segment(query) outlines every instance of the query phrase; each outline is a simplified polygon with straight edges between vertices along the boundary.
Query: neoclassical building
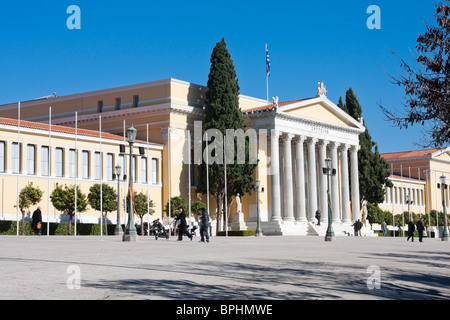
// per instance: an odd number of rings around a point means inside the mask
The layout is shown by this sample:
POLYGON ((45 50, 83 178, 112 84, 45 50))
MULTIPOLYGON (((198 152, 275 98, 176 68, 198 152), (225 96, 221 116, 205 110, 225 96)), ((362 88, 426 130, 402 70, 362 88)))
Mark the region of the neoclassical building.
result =
MULTIPOLYGON (((437 188, 441 176, 445 176, 448 184, 450 181, 450 148, 412 150, 408 151, 380 154, 389 163, 391 170, 391 180, 393 183, 393 188, 386 188, 386 197, 384 203, 379 205, 382 209, 390 211, 396 214, 410 210, 415 213, 420 214, 428 214, 431 210, 443 211, 442 202, 442 190, 437 188), (412 202, 408 206, 408 201, 412 202)), ((450 188, 445 190, 446 205, 448 210, 450 192, 450 188)))
MULTIPOLYGON (((312 98, 278 103, 278 97, 272 102, 242 95, 240 97, 240 107, 247 127, 259 132, 257 154, 259 162, 255 175, 264 191, 260 193, 260 202, 256 202, 256 194, 242 196, 243 221, 239 225, 243 228, 255 228, 258 205, 261 213, 262 228, 266 234, 325 234, 327 219, 327 178, 322 169, 326 167, 326 159, 331 159, 331 168, 335 169, 329 183, 333 224, 337 235, 352 231, 351 223, 360 217, 358 170, 357 154, 359 149, 359 134, 365 130, 363 125, 348 115, 327 98, 323 84, 319 84, 317 94, 312 98), (317 210, 321 211, 321 226, 317 226, 315 216, 317 210)), ((197 165, 191 164, 192 144, 188 139, 193 139, 195 123, 204 119, 203 103, 206 87, 174 79, 166 79, 133 85, 63 96, 53 95, 35 100, 20 103, 20 120, 49 124, 51 109, 51 124, 63 127, 85 129, 94 132, 102 131, 122 139, 127 128, 132 125, 138 130, 138 140, 149 141, 156 153, 154 157, 159 160, 158 167, 160 194, 154 193, 157 206, 153 218, 162 217, 163 208, 170 197, 181 196, 187 200, 208 202, 205 195, 196 193, 197 165)), ((0 117, 18 119, 19 102, 0 106, 0 117)), ((229 219, 230 224, 237 219, 235 202, 232 202, 229 219)), ((216 209, 214 198, 210 196, 210 211, 213 217, 216 209)), ((103 150, 99 156, 103 159, 107 156, 103 150)), ((15 211, 8 207, 4 211, 15 211)))

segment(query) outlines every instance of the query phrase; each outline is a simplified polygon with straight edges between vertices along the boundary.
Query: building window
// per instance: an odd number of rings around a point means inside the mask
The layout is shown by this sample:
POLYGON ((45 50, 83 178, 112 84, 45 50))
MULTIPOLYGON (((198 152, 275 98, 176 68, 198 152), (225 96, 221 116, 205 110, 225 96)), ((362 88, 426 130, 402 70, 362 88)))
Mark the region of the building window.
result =
POLYGON ((12 163, 11 170, 12 168, 12 173, 15 174, 19 173, 20 167, 20 163, 21 163, 20 159, 21 153, 19 149, 19 144, 17 143, 13 143, 12 146, 12 155, 11 160, 12 158, 12 163))
POLYGON ((145 184, 148 182, 147 179, 147 158, 143 157, 141 159, 141 181, 144 185, 145 184))
POLYGON ((0 172, 5 172, 5 142, 0 142, 0 172))
POLYGON ((116 110, 120 110, 121 108, 121 98, 116 98, 115 103, 115 108, 116 110))
POLYGON ((113 159, 113 154, 107 154, 107 165, 106 170, 107 170, 106 174, 107 176, 107 180, 112 181, 113 179, 114 164, 113 159))
POLYGON ((94 170, 95 178, 96 180, 100 180, 101 178, 102 169, 101 164, 101 156, 100 152, 95 152, 94 157, 94 170))
POLYGON ((101 113, 103 112, 103 101, 98 101, 98 112, 101 113))
POLYGON ((49 156, 49 147, 45 146, 42 146, 41 149, 41 175, 44 176, 49 176, 50 167, 49 156))
POLYGON ((63 171, 63 149, 61 148, 56 148, 55 151, 55 173, 56 177, 63 177, 64 172, 63 171))
POLYGON ((32 175, 36 174, 35 173, 35 156, 36 154, 34 145, 27 145, 27 174, 32 175))
POLYGON ((138 107, 139 105, 139 96, 137 95, 136 94, 133 98, 133 105, 134 107, 138 107))
POLYGON ((125 173, 126 171, 124 155, 119 155, 118 161, 120 166, 121 166, 122 170, 121 171, 120 179, 122 180, 124 179, 124 175, 127 173, 125 173))
POLYGON ((158 166, 158 160, 156 159, 152 159, 152 184, 157 184, 157 180, 158 174, 157 176, 158 166))
POLYGON ((77 173, 77 169, 76 150, 72 149, 70 149, 69 152, 69 177, 72 178, 76 178, 77 173))
POLYGON ((89 179, 89 152, 87 151, 82 151, 82 178, 85 179, 89 179))

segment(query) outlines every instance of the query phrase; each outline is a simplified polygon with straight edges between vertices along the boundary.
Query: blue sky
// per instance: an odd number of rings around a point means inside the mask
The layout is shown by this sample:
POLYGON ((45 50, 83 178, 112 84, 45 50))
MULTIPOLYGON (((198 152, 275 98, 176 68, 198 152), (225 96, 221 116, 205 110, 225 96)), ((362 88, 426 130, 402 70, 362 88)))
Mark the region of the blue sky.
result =
POLYGON ((318 82, 323 81, 327 87, 329 99, 336 103, 351 86, 361 102, 367 127, 382 153, 417 149, 423 133, 423 127, 400 130, 384 120, 377 103, 400 108, 404 100, 403 90, 389 82, 384 69, 395 74, 401 70, 399 60, 388 51, 389 47, 408 61, 413 62, 410 50, 414 50, 418 34, 425 32, 424 20, 432 24, 436 0, 404 1, 366 0, 358 1, 250 1, 244 0, 214 1, 208 0, 186 1, 115 1, 93 0, 23 1, 3 1, 0 13, 0 104, 35 98, 55 93, 62 95, 162 79, 172 77, 206 86, 210 65, 210 56, 215 43, 224 37, 235 64, 242 94, 266 99, 265 60, 265 43, 268 44, 271 61, 270 96, 278 96, 283 101, 315 96, 318 82), (65 24, 69 16, 66 11, 71 4, 81 7, 81 30, 69 30, 65 24), (365 24, 370 15, 365 12, 371 4, 381 8, 381 30, 369 30, 365 24))

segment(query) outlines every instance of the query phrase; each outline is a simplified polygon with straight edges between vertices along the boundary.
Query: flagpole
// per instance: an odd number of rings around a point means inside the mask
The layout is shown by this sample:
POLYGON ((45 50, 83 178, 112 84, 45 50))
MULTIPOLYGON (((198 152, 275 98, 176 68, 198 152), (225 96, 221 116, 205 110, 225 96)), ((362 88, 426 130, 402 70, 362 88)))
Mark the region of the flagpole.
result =
POLYGON ((20 170, 21 159, 20 154, 21 156, 20 147, 20 120, 21 116, 20 114, 21 106, 21 102, 18 102, 18 142, 17 147, 18 145, 17 152, 17 157, 18 161, 17 166, 17 206, 16 210, 17 228, 17 236, 19 236, 19 210, 20 198, 19 194, 20 194, 19 188, 19 184, 20 176, 19 178, 20 170))
MULTIPOLYGON (((171 138, 171 129, 169 125, 168 130, 168 159, 169 157, 168 166, 168 186, 169 206, 169 233, 171 232, 170 228, 171 218, 171 138)), ((174 224, 174 229, 175 231, 176 227, 174 224)), ((178 231, 181 232, 181 230, 178 231)))
MULTIPOLYGON (((101 217, 100 221, 101 227, 101 236, 103 236, 103 202, 102 195, 103 197, 102 190, 102 176, 103 172, 102 149, 102 131, 101 120, 101 116, 99 116, 99 123, 100 143, 100 209, 101 217)), ((105 225, 106 223, 106 218, 105 220, 105 225)))
POLYGON ((227 201, 227 170, 226 159, 224 162, 224 172, 225 190, 225 213, 224 211, 225 217, 225 232, 227 238, 228 236, 228 218, 227 201))
MULTIPOLYGON (((210 214, 209 194, 209 169, 208 160, 209 156, 208 149, 208 136, 206 131, 205 135, 206 141, 206 171, 207 189, 207 202, 208 214, 210 214)), ((219 221, 215 222, 218 223, 219 223, 219 221)), ((217 231, 217 226, 216 229, 217 231)))
POLYGON ((189 206, 188 204, 189 212, 189 223, 190 227, 192 226, 191 223, 191 139, 190 130, 187 130, 187 147, 188 167, 188 200, 189 206))
POLYGON ((52 120, 52 110, 50 106, 49 109, 49 135, 48 162, 48 192, 47 197, 48 195, 47 203, 48 201, 47 208, 47 236, 49 236, 49 229, 50 229, 49 225, 50 201, 50 185, 51 165, 51 140, 52 120))
MULTIPOLYGON (((395 239, 395 210, 394 203, 396 199, 395 188, 393 188, 395 187, 391 188, 391 195, 392 209, 393 221, 392 219, 393 225, 393 236, 395 239)), ((391 175, 393 178, 393 163, 391 163, 391 175)))
POLYGON ((75 184, 75 207, 74 205, 75 213, 75 219, 74 232, 74 236, 76 236, 77 232, 77 188, 78 168, 78 158, 77 139, 77 130, 78 116, 76 111, 75 113, 75 143, 76 161, 76 165, 75 184))
POLYGON ((269 101, 269 88, 268 79, 270 75, 270 61, 268 51, 267 42, 265 45, 266 63, 266 85, 267 97, 267 101, 269 101))
POLYGON ((149 201, 150 203, 149 194, 149 181, 150 183, 149 176, 149 171, 148 169, 150 164, 149 159, 149 153, 148 155, 149 149, 149 141, 148 122, 146 125, 147 140, 146 143, 147 150, 146 151, 146 165, 147 167, 146 172, 147 178, 146 176, 147 190, 147 210, 148 214, 147 216, 148 232, 148 236, 150 236, 150 212, 149 201))

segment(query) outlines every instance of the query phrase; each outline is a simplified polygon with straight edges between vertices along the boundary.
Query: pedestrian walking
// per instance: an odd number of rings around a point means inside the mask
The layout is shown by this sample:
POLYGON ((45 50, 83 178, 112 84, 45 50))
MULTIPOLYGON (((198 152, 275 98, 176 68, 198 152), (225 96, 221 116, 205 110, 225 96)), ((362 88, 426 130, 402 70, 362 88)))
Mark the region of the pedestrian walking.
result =
POLYGON ((381 225, 382 229, 383 236, 386 236, 387 230, 387 224, 384 220, 381 225))
POLYGON ((414 235, 415 229, 415 225, 412 219, 408 222, 408 235, 407 240, 408 242, 410 238, 412 238, 412 242, 414 242, 414 235))
POLYGON ((31 234, 34 232, 38 234, 36 235, 41 235, 42 224, 42 220, 41 207, 39 207, 33 212, 32 219, 32 227, 30 231, 30 235, 31 234))
POLYGON ((361 221, 360 220, 359 218, 358 220, 356 220, 352 226, 354 227, 354 232, 355 236, 361 236, 361 229, 363 225, 361 221))
POLYGON ((201 238, 200 242, 204 242, 205 241, 204 239, 206 235, 206 242, 209 242, 209 226, 210 224, 209 215, 205 208, 201 208, 202 213, 201 217, 200 232, 201 238))
POLYGON ((320 209, 316 211, 315 216, 315 217, 318 221, 317 225, 320 226, 320 220, 321 216, 320 209))
POLYGON ((419 237, 419 242, 422 242, 423 240, 423 232, 424 232, 426 228, 425 223, 423 218, 420 218, 417 222, 416 224, 419 237))
POLYGON ((180 214, 178 218, 179 222, 180 221, 179 225, 178 236, 178 241, 182 241, 183 234, 186 234, 190 239, 192 241, 193 236, 191 235, 187 229, 186 220, 186 214, 183 206, 178 207, 180 214))

